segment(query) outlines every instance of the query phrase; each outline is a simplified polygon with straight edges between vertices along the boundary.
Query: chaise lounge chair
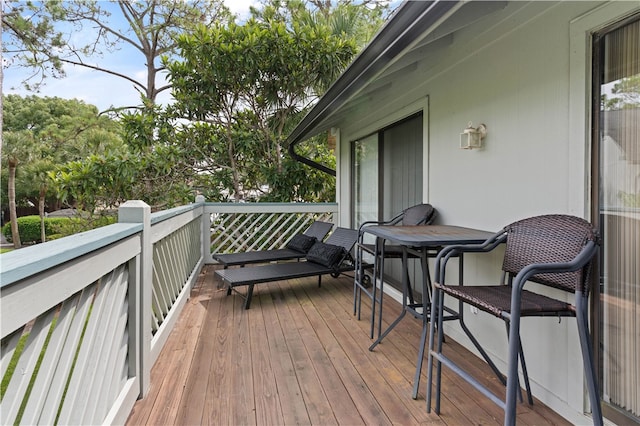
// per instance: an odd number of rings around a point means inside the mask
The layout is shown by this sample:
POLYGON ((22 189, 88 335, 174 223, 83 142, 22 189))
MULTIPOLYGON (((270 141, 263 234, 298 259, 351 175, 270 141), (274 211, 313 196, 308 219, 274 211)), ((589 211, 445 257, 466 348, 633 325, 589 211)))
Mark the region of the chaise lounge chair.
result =
POLYGON ((231 266, 243 266, 247 264, 265 263, 288 260, 300 259, 304 257, 315 241, 322 241, 333 227, 332 223, 320 221, 315 221, 301 234, 297 234, 287 243, 287 247, 282 249, 251 251, 225 254, 221 253, 213 254, 212 258, 222 264, 225 269, 231 266))
POLYGON ((316 242, 305 257, 307 261, 297 262, 276 263, 246 268, 224 269, 215 272, 227 286, 227 295, 236 287, 249 286, 245 296, 245 309, 249 309, 251 302, 254 287, 256 284, 314 276, 318 276, 318 284, 321 285, 321 276, 329 274, 336 277, 342 273, 354 270, 354 262, 350 253, 358 238, 358 230, 338 227, 328 238, 326 242, 316 242))

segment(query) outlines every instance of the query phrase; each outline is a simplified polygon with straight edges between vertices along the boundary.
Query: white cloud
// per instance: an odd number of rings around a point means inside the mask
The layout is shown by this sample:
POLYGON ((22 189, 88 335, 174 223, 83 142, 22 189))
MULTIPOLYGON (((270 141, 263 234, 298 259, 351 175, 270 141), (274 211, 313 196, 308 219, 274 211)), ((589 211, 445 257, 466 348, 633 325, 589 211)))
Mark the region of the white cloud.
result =
POLYGON ((256 0, 224 0, 225 5, 231 10, 231 12, 235 14, 242 20, 249 14, 249 10, 250 6, 258 6, 259 2, 256 0))

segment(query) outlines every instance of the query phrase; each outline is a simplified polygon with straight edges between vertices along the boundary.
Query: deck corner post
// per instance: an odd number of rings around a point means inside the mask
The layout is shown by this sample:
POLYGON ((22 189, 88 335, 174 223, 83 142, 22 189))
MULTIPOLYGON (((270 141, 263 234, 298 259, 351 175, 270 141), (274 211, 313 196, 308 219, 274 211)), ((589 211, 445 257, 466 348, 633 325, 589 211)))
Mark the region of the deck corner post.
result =
POLYGON ((211 220, 209 213, 208 215, 205 204, 206 198, 202 195, 197 195, 195 199, 196 203, 202 204, 201 211, 202 211, 201 232, 201 254, 204 264, 211 263, 210 241, 211 235, 210 236, 211 220))
POLYGON ((151 207, 141 200, 129 200, 120 206, 118 212, 118 223, 140 223, 144 226, 141 235, 141 253, 138 268, 139 274, 135 294, 130 295, 130 305, 137 314, 132 315, 130 319, 131 326, 130 333, 137 335, 137 355, 133 358, 138 360, 137 370, 139 378, 140 388, 139 398, 144 398, 149 392, 152 363, 150 353, 152 336, 151 329, 151 306, 153 283, 153 247, 151 241, 151 207))

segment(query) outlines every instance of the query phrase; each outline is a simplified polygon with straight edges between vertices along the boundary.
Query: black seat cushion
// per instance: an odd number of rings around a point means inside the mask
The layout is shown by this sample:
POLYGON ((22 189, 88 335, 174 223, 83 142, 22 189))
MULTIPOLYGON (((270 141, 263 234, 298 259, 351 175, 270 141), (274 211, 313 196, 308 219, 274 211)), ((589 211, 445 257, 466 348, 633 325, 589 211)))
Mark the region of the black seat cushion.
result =
POLYGON ((287 243, 286 247, 301 253, 307 253, 311 248, 314 244, 317 241, 315 237, 308 236, 303 234, 297 234, 287 243))
POLYGON ((344 257, 345 251, 343 247, 321 242, 316 242, 307 253, 306 257, 307 261, 319 264, 329 268, 336 268, 344 257))

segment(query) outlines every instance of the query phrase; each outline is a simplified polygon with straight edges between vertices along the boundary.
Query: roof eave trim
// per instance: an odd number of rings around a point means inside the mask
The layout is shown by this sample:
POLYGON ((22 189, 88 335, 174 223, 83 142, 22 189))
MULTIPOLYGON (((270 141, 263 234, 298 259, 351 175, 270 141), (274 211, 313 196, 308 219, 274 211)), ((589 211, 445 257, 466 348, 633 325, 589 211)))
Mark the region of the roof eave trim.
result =
MULTIPOLYGON (((364 84, 384 69, 389 62, 400 54, 418 38, 426 29, 431 27, 447 14, 459 1, 432 0, 434 1, 405 1, 399 8, 394 15, 369 44, 320 99, 316 104, 294 129, 287 139, 289 143, 289 152, 295 152, 294 145, 305 139, 312 129, 333 111, 342 105, 362 88, 364 84)), ((305 159, 315 164, 312 160, 305 159)))

